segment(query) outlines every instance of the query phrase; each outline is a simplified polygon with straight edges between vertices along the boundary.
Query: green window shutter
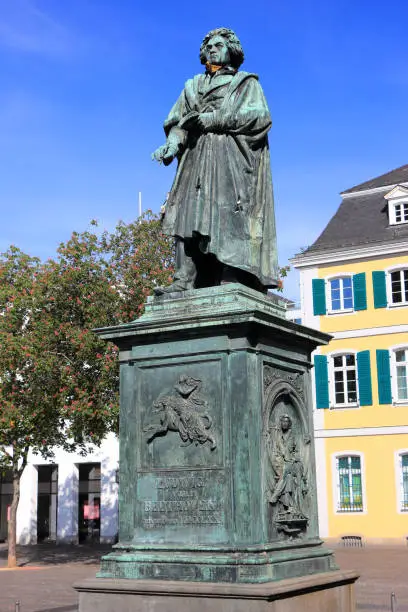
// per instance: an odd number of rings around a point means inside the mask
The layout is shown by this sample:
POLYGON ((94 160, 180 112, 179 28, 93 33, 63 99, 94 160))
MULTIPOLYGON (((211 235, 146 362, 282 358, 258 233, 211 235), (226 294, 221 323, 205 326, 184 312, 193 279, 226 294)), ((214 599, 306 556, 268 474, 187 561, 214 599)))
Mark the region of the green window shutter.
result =
POLYGON ((366 276, 364 272, 363 273, 355 274, 353 277, 353 283, 354 305, 354 310, 358 311, 367 309, 366 284, 366 276))
POLYGON ((327 357, 323 355, 315 355, 314 359, 315 373, 316 399, 316 407, 320 409, 329 408, 329 395, 328 374, 328 370, 327 357))
POLYGON ((313 309, 314 315, 326 315, 326 304, 325 287, 325 283, 324 279, 312 279, 313 304, 313 309))
POLYGON ((387 297, 386 288, 385 271, 373 271, 372 274, 373 287, 374 299, 374 308, 383 308, 387 306, 387 297))
POLYGON ((357 353, 357 366, 358 376, 359 398, 359 402, 361 406, 371 406, 373 402, 372 401, 371 371, 370 364, 370 353, 368 349, 357 353))
POLYGON ((376 349, 377 372, 379 403, 380 404, 391 404, 392 402, 391 382, 390 371, 390 360, 389 351, 376 349))

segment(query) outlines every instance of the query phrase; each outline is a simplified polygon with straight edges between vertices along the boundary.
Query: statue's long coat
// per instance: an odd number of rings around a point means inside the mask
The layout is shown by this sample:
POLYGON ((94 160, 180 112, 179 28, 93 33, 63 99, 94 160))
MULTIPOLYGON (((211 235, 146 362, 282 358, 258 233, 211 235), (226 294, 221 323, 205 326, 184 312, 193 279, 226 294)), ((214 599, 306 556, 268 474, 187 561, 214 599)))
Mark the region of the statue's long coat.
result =
POLYGON ((201 74, 187 81, 184 89, 163 126, 168 136, 173 129, 183 143, 184 150, 179 157, 178 169, 166 207, 163 229, 169 235, 187 238, 198 235, 210 239, 201 241, 205 252, 214 254, 220 262, 246 271, 256 276, 264 286, 276 286, 278 277, 273 194, 267 133, 271 126, 271 118, 263 92, 256 75, 223 68, 213 75, 201 74), (201 134, 182 129, 187 117, 193 111, 200 113, 215 111, 216 123, 212 131, 201 134))

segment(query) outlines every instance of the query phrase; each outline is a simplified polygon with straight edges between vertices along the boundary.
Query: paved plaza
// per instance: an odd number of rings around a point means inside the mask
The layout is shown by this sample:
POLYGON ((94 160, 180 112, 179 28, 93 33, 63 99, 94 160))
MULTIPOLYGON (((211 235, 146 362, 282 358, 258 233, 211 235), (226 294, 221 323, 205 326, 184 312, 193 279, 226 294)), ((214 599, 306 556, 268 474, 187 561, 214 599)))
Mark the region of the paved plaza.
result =
MULTIPOLYGON (((87 577, 94 577, 98 567, 98 559, 111 547, 98 547, 78 546, 66 547, 51 545, 41 545, 33 547, 20 547, 19 552, 19 568, 15 570, 6 570, 6 547, 0 544, 0 612, 16 612, 15 602, 20 601, 20 612, 77 612, 77 595, 71 586, 74 582, 87 577)), ((390 596, 392 591, 396 592, 397 600, 396 612, 408 612, 408 582, 407 578, 408 558, 408 547, 391 547, 337 548, 335 552, 338 564, 343 569, 356 569, 361 577, 357 584, 357 611, 387 612, 391 611, 390 596)))

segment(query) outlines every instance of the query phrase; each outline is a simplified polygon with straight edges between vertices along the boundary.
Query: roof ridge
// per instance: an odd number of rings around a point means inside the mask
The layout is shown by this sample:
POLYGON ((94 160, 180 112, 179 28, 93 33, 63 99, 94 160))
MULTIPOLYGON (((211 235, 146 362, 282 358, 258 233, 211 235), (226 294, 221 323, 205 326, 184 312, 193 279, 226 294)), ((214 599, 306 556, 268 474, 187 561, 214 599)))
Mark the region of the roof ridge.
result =
POLYGON ((331 249, 350 247, 358 245, 380 242, 395 242, 396 239, 408 239, 408 223, 398 224, 390 224, 388 214, 388 208, 383 191, 374 190, 365 194, 356 193, 344 198, 337 209, 316 239, 309 247, 304 254, 331 249))
POLYGON ((377 187, 397 184, 401 182, 408 182, 408 163, 399 167, 393 169, 381 175, 372 178, 366 181, 341 192, 341 195, 361 191, 368 189, 372 189, 377 187))

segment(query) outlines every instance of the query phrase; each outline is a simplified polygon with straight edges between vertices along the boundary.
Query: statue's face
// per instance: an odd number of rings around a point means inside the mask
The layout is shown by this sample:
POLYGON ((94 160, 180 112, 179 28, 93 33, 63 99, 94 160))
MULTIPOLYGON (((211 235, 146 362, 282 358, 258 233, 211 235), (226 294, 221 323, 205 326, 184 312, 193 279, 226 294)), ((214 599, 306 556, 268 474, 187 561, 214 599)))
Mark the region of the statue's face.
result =
POLYGON ((221 36, 213 36, 208 42, 205 48, 206 60, 210 63, 216 65, 226 65, 230 63, 230 55, 228 47, 225 39, 221 36))
POLYGON ((281 427, 283 431, 287 431, 290 428, 291 422, 289 418, 290 417, 282 417, 281 422, 281 427))

